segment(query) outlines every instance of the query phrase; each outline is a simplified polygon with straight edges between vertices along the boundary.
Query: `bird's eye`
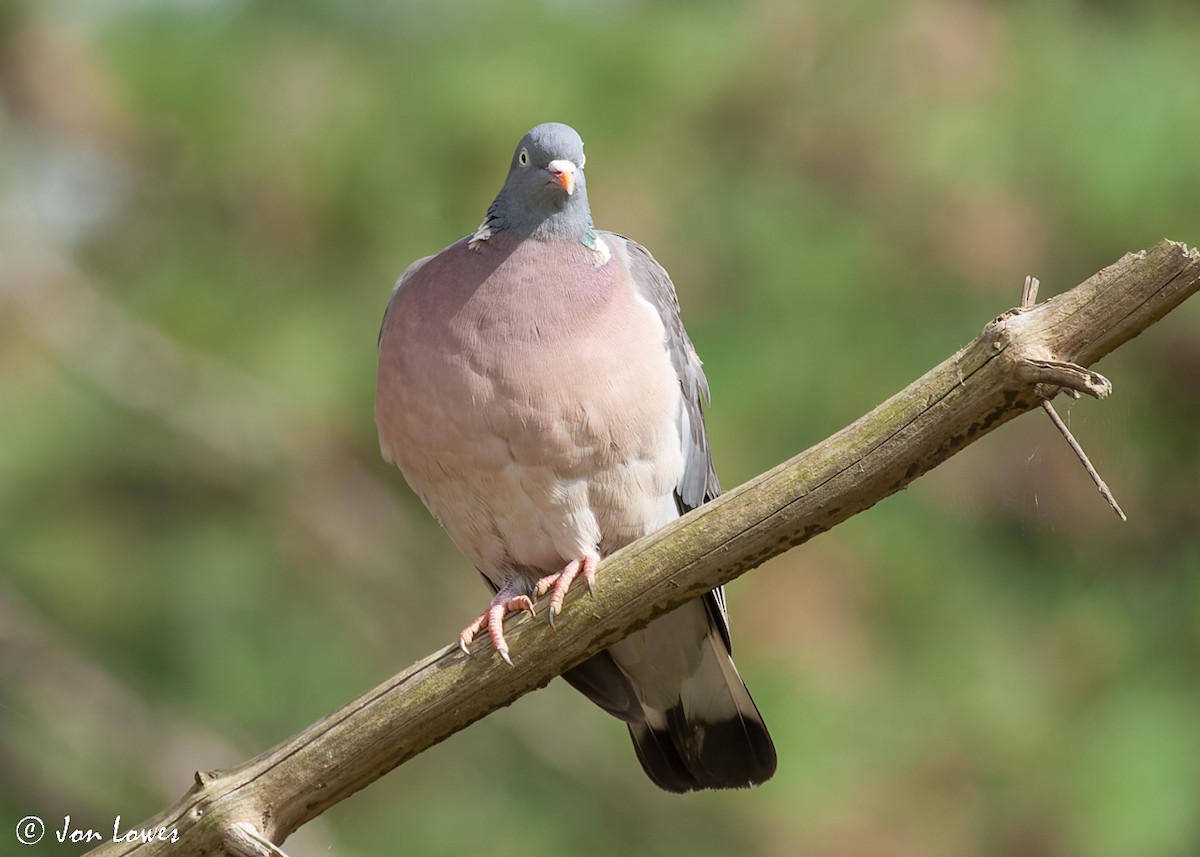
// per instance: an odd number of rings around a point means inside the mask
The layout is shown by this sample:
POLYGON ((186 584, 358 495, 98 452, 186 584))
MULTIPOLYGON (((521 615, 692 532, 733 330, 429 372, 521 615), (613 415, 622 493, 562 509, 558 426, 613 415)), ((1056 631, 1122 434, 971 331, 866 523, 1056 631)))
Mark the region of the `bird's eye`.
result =
POLYGON ((529 154, 527 148, 522 148, 518 155, 518 162, 521 167, 527 166, 529 162, 529 154))

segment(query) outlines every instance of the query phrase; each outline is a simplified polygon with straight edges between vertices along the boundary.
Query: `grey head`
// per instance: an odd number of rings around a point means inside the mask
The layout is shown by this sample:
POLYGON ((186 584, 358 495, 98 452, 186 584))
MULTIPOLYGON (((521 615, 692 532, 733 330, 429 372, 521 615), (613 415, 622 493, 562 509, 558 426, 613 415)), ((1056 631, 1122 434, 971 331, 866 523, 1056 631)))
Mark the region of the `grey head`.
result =
POLYGON ((582 140, 574 129, 562 123, 545 123, 534 127, 524 135, 514 152, 507 177, 475 237, 478 241, 502 230, 524 236, 576 239, 588 244, 594 236, 583 169, 585 160, 582 140))

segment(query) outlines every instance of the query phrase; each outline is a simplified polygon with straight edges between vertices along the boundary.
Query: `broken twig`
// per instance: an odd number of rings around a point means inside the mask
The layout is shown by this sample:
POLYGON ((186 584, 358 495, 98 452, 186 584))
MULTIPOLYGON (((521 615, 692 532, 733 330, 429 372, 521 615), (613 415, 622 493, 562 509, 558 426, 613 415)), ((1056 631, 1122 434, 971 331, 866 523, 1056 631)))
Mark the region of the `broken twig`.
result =
MULTIPOLYGON (((1053 406, 1050 399, 1046 398, 1040 403, 1043 409, 1079 459, 1091 479, 1109 505, 1122 521, 1127 521, 1127 517, 1110 490, 1095 468, 1079 443, 1053 406)), ((1040 282, 1036 277, 1026 276, 1023 286, 1020 307, 1023 311, 1035 307, 1040 282)), ((1061 387, 1072 397, 1078 399, 1080 394, 1078 390, 1070 387, 1061 387)), ((1108 394, 1106 389, 1103 393, 1093 393, 1098 396, 1108 394)))

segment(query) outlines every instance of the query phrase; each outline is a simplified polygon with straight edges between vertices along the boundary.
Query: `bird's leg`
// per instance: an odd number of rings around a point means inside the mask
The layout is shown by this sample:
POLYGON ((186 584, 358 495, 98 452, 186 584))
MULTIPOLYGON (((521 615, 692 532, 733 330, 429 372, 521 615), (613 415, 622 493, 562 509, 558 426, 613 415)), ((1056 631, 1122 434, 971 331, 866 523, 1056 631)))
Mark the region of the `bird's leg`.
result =
POLYGON ((464 653, 470 654, 469 647, 474 638, 486 628, 494 648, 502 659, 511 666, 508 646, 503 633, 503 621, 507 613, 526 610, 531 614, 535 614, 534 606, 530 597, 522 591, 523 587, 518 581, 514 580, 506 584, 492 599, 488 609, 461 631, 460 638, 460 647, 464 653))
POLYGON ((535 594, 539 597, 548 592, 552 592, 548 612, 548 621, 552 627, 556 616, 561 614, 565 598, 573 581, 582 574, 590 592, 594 591, 596 570, 600 557, 593 553, 568 563, 560 572, 539 579, 535 586, 535 594))

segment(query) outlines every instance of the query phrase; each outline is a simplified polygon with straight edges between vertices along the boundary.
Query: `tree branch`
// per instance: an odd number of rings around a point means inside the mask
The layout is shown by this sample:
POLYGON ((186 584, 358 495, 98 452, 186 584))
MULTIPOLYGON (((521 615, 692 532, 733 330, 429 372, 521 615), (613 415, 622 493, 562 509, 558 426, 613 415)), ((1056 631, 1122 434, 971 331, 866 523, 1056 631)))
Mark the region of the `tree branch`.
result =
POLYGON ((469 658, 452 645, 436 652, 260 756, 230 771, 196 774, 194 785, 177 804, 136 827, 178 840, 104 844, 92 855, 207 855, 225 848, 237 854, 266 854, 301 825, 424 750, 532 690, 662 614, 834 526, 902 488, 973 441, 1066 388, 1102 398, 1111 390, 1107 380, 1085 368, 1150 326, 1200 288, 1200 252, 1167 240, 1150 249, 1126 256, 1073 289, 1033 308, 1015 308, 992 320, 972 343, 836 435, 605 559, 593 598, 574 588, 554 630, 539 617, 513 619, 507 632, 515 662, 509 668, 480 641, 469 658))

